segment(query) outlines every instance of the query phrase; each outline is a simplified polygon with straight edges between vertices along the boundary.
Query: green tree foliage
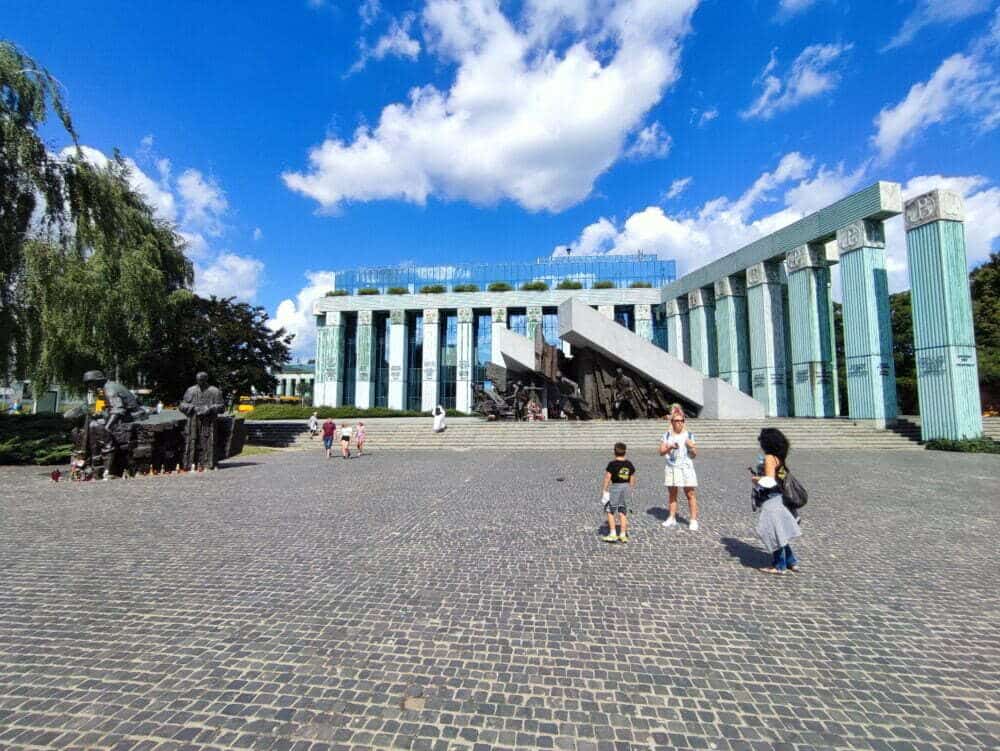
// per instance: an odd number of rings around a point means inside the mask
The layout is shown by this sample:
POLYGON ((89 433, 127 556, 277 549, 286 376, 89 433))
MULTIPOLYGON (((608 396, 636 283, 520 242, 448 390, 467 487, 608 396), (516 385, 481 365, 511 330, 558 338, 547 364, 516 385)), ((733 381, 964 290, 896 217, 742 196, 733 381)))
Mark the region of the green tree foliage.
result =
POLYGON ((0 41, 0 375, 7 375, 13 363, 19 375, 23 374, 29 359, 26 352, 26 322, 29 318, 24 279, 24 246, 33 222, 58 225, 65 217, 64 188, 65 165, 52 154, 38 133, 52 112, 75 145, 77 137, 69 114, 62 101, 58 83, 47 71, 9 42, 0 41))
POLYGON ((983 407, 992 411, 1000 411, 1000 253, 993 252, 986 262, 972 272, 970 279, 980 384, 982 388, 983 407))
POLYGON ((144 199, 129 186, 127 167, 117 153, 106 169, 96 167, 78 158, 71 158, 64 176, 67 200, 75 220, 59 242, 32 241, 25 245, 26 283, 31 318, 27 326, 31 355, 31 378, 39 383, 59 382, 68 385, 79 385, 84 370, 101 367, 118 379, 135 384, 142 355, 150 346, 155 332, 161 332, 171 296, 192 282, 192 267, 183 252, 183 244, 170 226, 156 219, 144 199))
POLYGON ((266 324, 268 316, 264 308, 236 302, 233 298, 199 297, 184 290, 173 295, 162 326, 156 331, 140 365, 149 385, 160 398, 169 403, 179 401, 185 389, 192 385, 195 373, 203 370, 209 373, 211 381, 219 387, 227 399, 250 394, 252 388, 265 393, 272 392, 276 381, 268 371, 278 369, 290 360, 289 347, 294 336, 281 329, 273 332, 266 324))

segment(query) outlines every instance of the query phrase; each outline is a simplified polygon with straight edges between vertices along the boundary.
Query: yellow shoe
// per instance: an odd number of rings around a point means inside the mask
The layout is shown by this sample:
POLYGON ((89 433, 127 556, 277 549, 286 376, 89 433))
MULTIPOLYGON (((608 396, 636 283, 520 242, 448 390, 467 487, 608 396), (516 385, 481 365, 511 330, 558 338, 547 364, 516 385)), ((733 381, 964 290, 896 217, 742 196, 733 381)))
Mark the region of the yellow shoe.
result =
POLYGON ((618 534, 612 533, 602 538, 603 541, 610 543, 614 543, 619 541, 618 534))
POLYGON ((619 536, 619 542, 623 543, 627 543, 629 542, 629 538, 627 533, 621 533, 619 536))

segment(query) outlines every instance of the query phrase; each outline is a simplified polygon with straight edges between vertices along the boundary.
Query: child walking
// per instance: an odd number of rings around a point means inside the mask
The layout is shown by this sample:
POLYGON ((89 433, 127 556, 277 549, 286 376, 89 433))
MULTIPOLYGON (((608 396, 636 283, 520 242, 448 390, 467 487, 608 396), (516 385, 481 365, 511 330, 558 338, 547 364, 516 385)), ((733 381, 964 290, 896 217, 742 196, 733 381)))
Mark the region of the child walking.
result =
POLYGON ((341 428, 341 445, 342 455, 344 459, 350 459, 350 445, 352 430, 349 425, 344 424, 341 428))
POLYGON ((355 428, 355 441, 359 457, 363 455, 365 440, 366 442, 366 432, 363 422, 359 421, 355 428))
POLYGON ((697 454, 697 448, 693 435, 685 427, 686 422, 683 411, 679 405, 675 405, 670 413, 671 430, 664 433, 661 439, 659 454, 666 457, 665 484, 668 489, 668 518, 663 523, 664 527, 676 526, 677 501, 678 489, 683 486, 690 510, 689 529, 694 532, 699 529, 696 490, 698 483, 693 461, 697 454))
POLYGON ((602 498, 607 516, 609 534, 601 539, 610 543, 618 542, 625 543, 629 542, 628 529, 627 508, 631 493, 635 486, 635 467, 626 457, 627 444, 619 442, 614 445, 614 457, 606 467, 603 481, 602 498), (621 532, 616 534, 616 514, 621 532))

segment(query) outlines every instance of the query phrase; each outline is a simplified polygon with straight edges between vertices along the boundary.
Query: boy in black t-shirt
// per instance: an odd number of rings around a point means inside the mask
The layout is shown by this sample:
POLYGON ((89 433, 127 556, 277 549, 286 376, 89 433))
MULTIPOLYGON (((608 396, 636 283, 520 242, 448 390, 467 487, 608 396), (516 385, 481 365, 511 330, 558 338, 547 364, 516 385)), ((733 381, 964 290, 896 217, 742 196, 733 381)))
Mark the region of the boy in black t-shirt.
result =
POLYGON ((620 542, 625 543, 629 542, 628 533, 627 506, 630 499, 631 490, 635 488, 635 466, 625 458, 627 446, 623 443, 619 442, 614 445, 614 459, 607 465, 604 476, 602 498, 607 515, 609 534, 601 539, 609 543, 620 542), (616 515, 617 513, 621 534, 616 534, 616 515))

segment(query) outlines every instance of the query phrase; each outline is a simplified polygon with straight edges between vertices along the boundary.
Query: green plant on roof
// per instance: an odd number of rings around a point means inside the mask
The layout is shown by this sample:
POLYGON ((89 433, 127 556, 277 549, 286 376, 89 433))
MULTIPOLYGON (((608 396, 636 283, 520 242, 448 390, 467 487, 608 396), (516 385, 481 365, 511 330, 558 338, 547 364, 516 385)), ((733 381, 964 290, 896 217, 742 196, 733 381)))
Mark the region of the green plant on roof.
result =
POLYGON ((549 289, 549 287, 547 283, 543 281, 530 281, 522 284, 520 288, 523 291, 545 291, 549 289))
POLYGON ((616 286, 614 282, 609 280, 601 280, 594 283, 592 289, 612 289, 616 286))
POLYGON ((349 294, 348 290, 342 289, 333 289, 335 290, 330 290, 325 293, 325 296, 332 297, 346 296, 349 294))
POLYGON ((462 293, 473 292, 479 292, 479 286, 475 284, 469 283, 461 283, 453 286, 453 291, 462 293))
POLYGON ((443 285, 437 284, 431 284, 422 286, 419 291, 424 294, 440 294, 445 292, 447 288, 443 285))
POLYGON ((564 279, 559 282, 556 289, 563 290, 577 290, 582 289, 582 284, 578 280, 568 279, 564 279))
POLYGON ((634 281, 630 283, 629 287, 634 289, 643 288, 651 288, 652 284, 647 281, 634 281))
POLYGON ((392 295, 404 295, 409 293, 408 288, 404 287, 389 287, 387 290, 387 294, 392 295))
POLYGON ((487 289, 491 292, 504 292, 511 291, 513 288, 509 283, 500 281, 496 281, 489 284, 487 289))
POLYGON ((357 294, 360 295, 377 295, 381 292, 376 288, 367 287, 358 289, 357 294))

